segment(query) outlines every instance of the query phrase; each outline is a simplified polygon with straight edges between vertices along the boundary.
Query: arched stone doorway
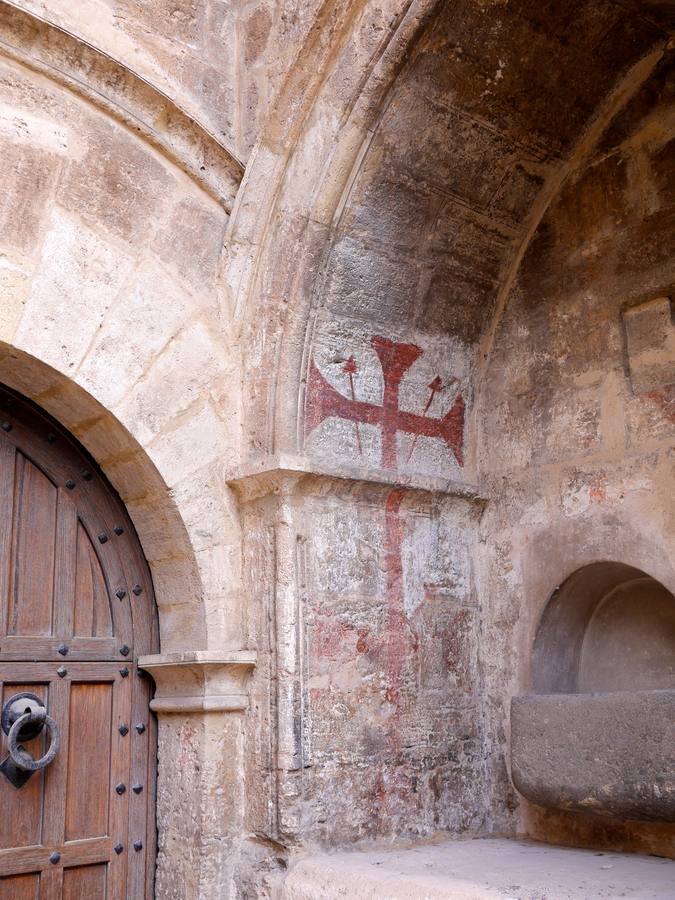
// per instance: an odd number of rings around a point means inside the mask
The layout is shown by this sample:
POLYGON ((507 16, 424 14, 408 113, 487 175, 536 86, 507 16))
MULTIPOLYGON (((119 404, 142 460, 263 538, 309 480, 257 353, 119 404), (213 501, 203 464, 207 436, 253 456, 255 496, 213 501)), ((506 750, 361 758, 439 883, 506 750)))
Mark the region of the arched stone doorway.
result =
POLYGON ((159 644, 153 585, 138 537, 124 506, 97 466, 64 429, 25 398, 1 386, 0 485, 3 510, 0 531, 0 673, 3 707, 8 706, 1 742, 0 895, 13 897, 88 898, 153 896, 156 832, 155 817, 156 726, 149 708, 151 681, 137 666, 138 655, 156 652, 159 644), (31 721, 12 723, 34 703, 48 713, 40 734, 30 738, 31 721), (21 699, 10 712, 10 698, 26 692, 35 696, 21 699), (42 758, 45 766, 30 773, 31 759, 42 758))

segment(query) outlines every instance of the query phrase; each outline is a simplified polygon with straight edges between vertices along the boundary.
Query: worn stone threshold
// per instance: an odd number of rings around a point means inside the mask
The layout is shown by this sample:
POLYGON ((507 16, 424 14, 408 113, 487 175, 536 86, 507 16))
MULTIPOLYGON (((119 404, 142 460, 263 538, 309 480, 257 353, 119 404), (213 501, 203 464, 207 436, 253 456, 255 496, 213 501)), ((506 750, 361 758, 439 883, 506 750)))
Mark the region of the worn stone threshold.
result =
POLYGON ((386 850, 341 852, 303 857, 293 864, 282 887, 281 900, 425 900, 595 900, 613 898, 640 900, 672 900, 675 895, 675 861, 646 856, 572 849, 519 840, 487 838, 483 839, 445 841, 386 850))

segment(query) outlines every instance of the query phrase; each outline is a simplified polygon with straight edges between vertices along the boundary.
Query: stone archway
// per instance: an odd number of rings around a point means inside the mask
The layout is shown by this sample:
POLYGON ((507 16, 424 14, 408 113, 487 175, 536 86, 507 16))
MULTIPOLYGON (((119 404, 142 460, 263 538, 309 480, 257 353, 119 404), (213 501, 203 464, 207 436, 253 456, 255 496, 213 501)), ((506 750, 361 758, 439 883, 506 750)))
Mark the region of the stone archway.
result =
POLYGON ((238 451, 237 356, 222 329, 219 305, 219 261, 228 213, 243 171, 226 149, 168 98, 119 63, 55 27, 3 3, 0 96, 26 127, 2 132, 5 196, 0 257, 0 380, 37 403, 79 439, 119 493, 136 528, 151 569, 159 611, 160 653, 142 660, 157 682, 153 706, 159 718, 158 843, 157 893, 162 896, 201 897, 217 893, 231 869, 240 829, 243 790, 241 720, 247 701, 244 686, 255 656, 242 651, 243 633, 240 603, 238 512, 223 479, 238 451), (183 789, 175 792, 176 771, 184 778, 183 789), (209 800, 227 793, 228 807, 209 800))
POLYGON ((0 348, 0 380, 34 400, 76 436, 100 466, 122 498, 129 497, 128 508, 153 574, 159 618, 159 655, 140 657, 141 666, 153 676, 156 687, 151 707, 158 715, 159 770, 157 793, 158 850, 157 895, 170 897, 175 889, 182 896, 208 896, 209 890, 222 879, 229 848, 224 844, 222 857, 214 855, 211 840, 229 833, 233 846, 238 836, 243 790, 241 720, 247 705, 246 681, 255 661, 255 653, 208 646, 206 594, 199 580, 202 574, 181 509, 147 453, 115 417, 82 388, 42 362, 6 344, 0 348), (226 809, 208 800, 226 791, 230 802, 226 809), (177 773, 184 783, 181 790, 176 790, 177 773), (145 489, 139 498, 137 487, 142 483, 145 489))

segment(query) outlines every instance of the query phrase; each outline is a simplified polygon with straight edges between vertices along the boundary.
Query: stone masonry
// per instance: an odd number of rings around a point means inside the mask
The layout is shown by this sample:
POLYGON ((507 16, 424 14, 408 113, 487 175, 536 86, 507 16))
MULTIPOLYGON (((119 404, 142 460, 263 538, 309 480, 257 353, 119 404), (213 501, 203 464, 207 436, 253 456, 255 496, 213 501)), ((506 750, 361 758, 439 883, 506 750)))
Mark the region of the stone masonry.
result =
POLYGON ((572 573, 604 559, 632 566, 675 593, 675 254, 674 10, 666 0, 455 0, 160 0, 0 0, 0 379, 54 415, 93 455, 127 506, 151 568, 158 605, 163 669, 154 672, 159 726, 156 897, 167 900, 279 897, 289 865, 304 854, 460 835, 526 836, 548 843, 675 857, 675 824, 538 806, 518 793, 510 776, 510 699, 533 691, 532 648, 546 602, 572 573))

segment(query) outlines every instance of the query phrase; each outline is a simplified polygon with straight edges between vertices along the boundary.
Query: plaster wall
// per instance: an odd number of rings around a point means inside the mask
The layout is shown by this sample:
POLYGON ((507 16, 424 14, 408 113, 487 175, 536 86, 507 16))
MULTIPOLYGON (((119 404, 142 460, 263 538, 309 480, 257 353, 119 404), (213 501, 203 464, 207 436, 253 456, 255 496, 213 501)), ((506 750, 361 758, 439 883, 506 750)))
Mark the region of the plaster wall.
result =
POLYGON ((247 734, 249 796, 246 819, 250 831, 291 847, 344 845, 358 841, 423 836, 439 830, 480 829, 485 813, 481 784, 482 761, 477 652, 478 610, 471 555, 482 504, 475 499, 372 483, 287 473, 271 495, 246 497, 243 513, 245 590, 251 598, 247 643, 258 650, 259 662, 251 684, 251 711, 247 734))

